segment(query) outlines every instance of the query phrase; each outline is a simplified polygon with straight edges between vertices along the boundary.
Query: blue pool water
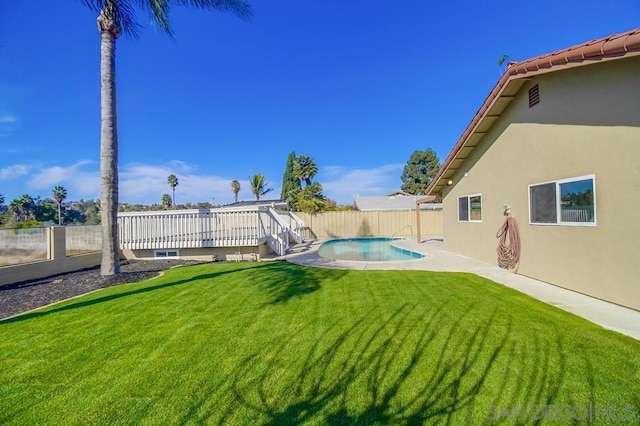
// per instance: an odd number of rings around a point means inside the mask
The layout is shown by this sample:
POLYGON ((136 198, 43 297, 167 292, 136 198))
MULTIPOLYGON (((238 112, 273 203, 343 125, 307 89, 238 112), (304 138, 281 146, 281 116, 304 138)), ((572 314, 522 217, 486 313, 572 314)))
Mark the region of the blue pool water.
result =
POLYGON ((320 246, 318 253, 321 257, 338 260, 361 261, 394 261, 418 259, 425 257, 421 254, 408 250, 393 246, 389 243, 398 239, 390 238, 350 238, 348 239, 339 239, 327 241, 320 246))

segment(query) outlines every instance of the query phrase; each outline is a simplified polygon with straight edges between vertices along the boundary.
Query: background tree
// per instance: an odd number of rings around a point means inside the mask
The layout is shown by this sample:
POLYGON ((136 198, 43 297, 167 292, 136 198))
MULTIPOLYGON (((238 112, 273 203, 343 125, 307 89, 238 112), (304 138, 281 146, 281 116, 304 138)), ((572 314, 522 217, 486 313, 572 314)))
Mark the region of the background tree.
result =
POLYGON ((294 164, 293 171, 293 176, 298 179, 304 180, 306 185, 310 185, 313 178, 317 173, 317 166, 314 160, 306 154, 301 154, 303 155, 298 156, 294 164))
POLYGON ((56 201, 50 198, 41 199, 39 196, 34 199, 34 211, 33 216, 34 226, 46 224, 48 225, 56 222, 57 210, 57 205, 56 201))
POLYGON ((135 11, 140 10, 151 15, 153 22, 172 37, 172 31, 169 24, 170 5, 185 5, 217 11, 230 12, 246 20, 252 16, 247 0, 83 0, 84 3, 98 14, 97 22, 101 38, 101 140, 100 144, 101 196, 101 208, 103 236, 101 275, 113 275, 119 273, 119 252, 117 232, 118 192, 118 146, 116 112, 115 65, 115 44, 122 31, 132 36, 137 36, 139 25, 136 20, 135 11))
POLYGON ((241 188, 240 183, 238 180, 232 180, 231 183, 231 188, 234 198, 234 202, 238 202, 238 194, 241 188))
POLYGON ((80 205, 75 204, 70 207, 66 208, 63 212, 63 224, 87 224, 87 217, 80 205))
POLYGON ((273 188, 267 188, 268 184, 265 178, 262 174, 255 174, 250 179, 250 183, 252 192, 256 198, 257 201, 259 201, 261 196, 265 195, 273 190, 273 188))
POLYGON ((67 197, 67 191, 64 187, 60 186, 55 186, 52 191, 53 195, 56 202, 58 215, 58 225, 62 225, 63 221, 62 210, 62 203, 67 197))
POLYGON ((9 207, 13 220, 19 222, 26 222, 30 220, 35 220, 35 201, 29 194, 25 194, 20 197, 21 198, 15 199, 11 202, 9 207))
POLYGON ((294 203, 290 202, 290 206, 293 210, 297 210, 310 213, 316 213, 327 209, 327 203, 325 198, 322 193, 322 187, 320 183, 312 181, 318 171, 317 165, 313 159, 306 154, 303 154, 295 158, 293 165, 292 175, 298 182, 299 187, 303 180, 305 184, 304 188, 300 188, 296 191, 291 192, 294 203))
POLYGON ((298 193, 297 204, 300 210, 301 211, 309 213, 317 213, 326 210, 327 206, 326 200, 322 193, 322 187, 318 182, 314 182, 308 185, 307 185, 298 193))
POLYGON ((404 168, 403 172, 401 176, 402 184, 401 189, 406 192, 413 195, 424 195, 427 187, 440 168, 440 162, 434 150, 430 148, 424 151, 416 150, 411 156, 404 168))
POLYGON ((295 211, 297 208, 297 196, 301 189, 300 179, 294 175, 294 170, 297 159, 295 152, 291 152, 288 157, 286 163, 282 186, 281 199, 287 201, 290 209, 295 211))
POLYGON ((162 207, 166 209, 170 208, 172 205, 172 199, 170 195, 165 193, 165 194, 162 195, 161 202, 162 207))
POLYGON ((170 174, 167 179, 167 181, 172 190, 172 195, 173 193, 172 200, 173 206, 175 206, 175 189, 178 185, 178 179, 174 174, 170 174))

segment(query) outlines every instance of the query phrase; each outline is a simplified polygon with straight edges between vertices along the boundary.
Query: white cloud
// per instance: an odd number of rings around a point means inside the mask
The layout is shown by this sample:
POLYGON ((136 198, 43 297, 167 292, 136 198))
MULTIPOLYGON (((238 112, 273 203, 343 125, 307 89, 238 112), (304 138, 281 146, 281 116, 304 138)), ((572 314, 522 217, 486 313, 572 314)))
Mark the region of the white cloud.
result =
MULTIPOLYGON (((173 161, 165 165, 159 165, 135 163, 129 164, 122 167, 119 174, 120 180, 120 197, 121 202, 140 203, 159 203, 163 194, 171 194, 171 189, 166 181, 170 174, 175 174, 178 179, 178 185, 175 191, 176 203, 197 202, 209 202, 217 204, 226 204, 234 202, 231 187, 232 178, 216 175, 196 174, 197 167, 178 161, 173 161)), ((241 191, 238 196, 238 201, 255 199, 250 189, 249 180, 240 180, 241 191)), ((280 194, 280 188, 274 187, 270 181, 269 186, 275 189, 264 198, 278 198, 280 194)))
POLYGON ((7 167, 0 169, 0 180, 8 180, 17 178, 25 175, 30 171, 31 166, 27 165, 12 165, 7 167))
POLYGON ((325 195, 336 200, 339 204, 352 203, 354 195, 365 196, 371 196, 382 195, 399 188, 400 184, 400 174, 405 164, 389 164, 373 168, 367 169, 350 169, 340 166, 328 166, 324 168, 322 178, 318 179, 322 184, 325 195))
POLYGON ((89 160, 82 160, 66 167, 56 166, 44 168, 40 168, 28 181, 26 185, 30 188, 38 190, 51 189, 53 186, 65 184, 67 189, 74 188, 85 188, 86 191, 90 191, 94 187, 92 183, 97 177, 95 172, 96 162, 89 160), (86 171, 84 166, 93 166, 93 170, 86 171))
POLYGON ((16 116, 8 114, 4 114, 6 115, 0 115, 0 123, 13 123, 17 121, 17 120, 16 116))
MULTIPOLYGON (((197 202, 213 202, 217 204, 226 204, 234 202, 230 184, 232 179, 223 176, 200 174, 196 174, 197 167, 178 161, 172 161, 162 165, 139 163, 131 163, 121 166, 119 170, 119 202, 150 204, 159 203, 164 193, 172 194, 167 181, 169 174, 175 174, 178 178, 178 185, 176 189, 176 203, 197 202)), ((49 197, 53 186, 62 185, 67 189, 70 199, 98 199, 100 195, 100 181, 99 162, 90 160, 81 160, 70 165, 45 167, 37 165, 13 165, 0 170, 0 179, 10 179, 20 176, 26 176, 25 189, 15 188, 17 192, 26 193, 38 191, 34 195, 49 197)), ((248 180, 240 180, 241 189, 238 200, 254 200, 248 180)), ((274 188, 273 192, 269 193, 265 198, 277 198, 280 193, 280 188, 274 188)))

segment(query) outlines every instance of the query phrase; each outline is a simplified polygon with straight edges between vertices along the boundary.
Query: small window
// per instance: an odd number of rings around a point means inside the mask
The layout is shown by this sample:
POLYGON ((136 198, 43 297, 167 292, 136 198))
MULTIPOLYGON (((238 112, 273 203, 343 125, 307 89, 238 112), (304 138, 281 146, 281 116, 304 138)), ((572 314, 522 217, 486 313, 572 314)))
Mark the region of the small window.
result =
POLYGON ((580 177, 530 185, 529 190, 530 224, 551 224, 592 226, 596 224, 595 199, 595 179, 594 175, 580 177))
POLYGON ((154 253, 154 258, 160 258, 158 259, 167 258, 178 258, 180 253, 176 250, 156 250, 154 253))
POLYGON ((530 207, 531 223, 557 223, 556 182, 552 182, 550 183, 530 186, 530 207))
POLYGON ((539 87, 537 84, 530 89, 529 90, 529 108, 531 108, 539 103, 540 103, 540 98, 539 87))
POLYGON ((469 219, 469 200, 468 196, 464 196, 466 197, 459 197, 458 200, 458 220, 461 221, 468 221, 469 219))
POLYGON ((464 196, 458 197, 458 221, 463 222, 482 222, 482 198, 481 194, 473 194, 475 195, 464 196))

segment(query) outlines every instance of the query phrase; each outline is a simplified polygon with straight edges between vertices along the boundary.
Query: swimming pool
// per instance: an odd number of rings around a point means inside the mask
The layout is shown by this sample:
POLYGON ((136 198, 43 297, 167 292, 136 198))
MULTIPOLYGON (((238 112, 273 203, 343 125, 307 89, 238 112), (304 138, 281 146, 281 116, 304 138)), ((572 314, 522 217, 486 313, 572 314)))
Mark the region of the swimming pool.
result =
POLYGON ((322 257, 330 259, 356 261, 390 261, 413 260, 425 257, 422 254, 391 245, 391 241, 397 241, 397 238, 349 238, 347 239, 340 239, 330 240, 322 244, 318 250, 318 254, 322 257))

